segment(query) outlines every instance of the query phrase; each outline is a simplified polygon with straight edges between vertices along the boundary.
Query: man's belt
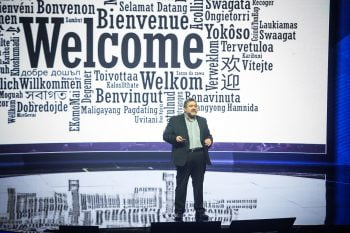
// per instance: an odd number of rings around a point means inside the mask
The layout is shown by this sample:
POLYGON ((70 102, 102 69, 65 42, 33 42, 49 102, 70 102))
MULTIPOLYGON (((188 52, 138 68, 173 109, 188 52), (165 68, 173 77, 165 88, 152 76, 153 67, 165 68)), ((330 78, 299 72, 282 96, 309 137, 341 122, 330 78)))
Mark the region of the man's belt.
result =
POLYGON ((204 150, 202 149, 204 148, 201 147, 197 148, 189 149, 189 152, 199 152, 204 150))

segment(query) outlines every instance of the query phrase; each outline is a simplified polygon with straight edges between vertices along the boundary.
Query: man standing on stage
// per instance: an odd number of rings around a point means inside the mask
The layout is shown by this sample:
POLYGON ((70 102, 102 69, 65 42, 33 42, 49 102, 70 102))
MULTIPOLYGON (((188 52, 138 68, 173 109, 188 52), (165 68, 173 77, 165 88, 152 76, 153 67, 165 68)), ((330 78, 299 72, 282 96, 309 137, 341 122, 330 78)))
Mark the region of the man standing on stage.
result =
POLYGON ((203 206, 203 187, 204 175, 206 168, 206 164, 211 165, 208 150, 212 146, 213 139, 208 127, 206 119, 197 115, 197 104, 195 99, 187 99, 184 103, 184 114, 171 117, 163 134, 163 139, 172 145, 172 156, 177 172, 176 179, 175 202, 175 221, 182 221, 185 210, 185 206, 187 190, 187 186, 190 175, 192 180, 194 199, 194 206, 196 213, 195 217, 197 221, 207 221, 208 217, 203 206))

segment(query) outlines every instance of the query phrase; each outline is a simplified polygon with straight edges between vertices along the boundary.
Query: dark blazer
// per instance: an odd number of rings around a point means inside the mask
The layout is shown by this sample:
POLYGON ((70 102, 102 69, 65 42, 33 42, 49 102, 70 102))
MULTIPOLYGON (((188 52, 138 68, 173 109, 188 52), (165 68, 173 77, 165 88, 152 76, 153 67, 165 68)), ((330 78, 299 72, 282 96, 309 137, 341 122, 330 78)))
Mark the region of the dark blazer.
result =
MULTIPOLYGON (((189 152, 189 138, 184 114, 179 114, 181 115, 174 116, 170 118, 165 130, 163 134, 163 140, 171 144, 172 146, 172 155, 173 161, 176 166, 185 166, 187 156, 189 152), (181 136, 187 139, 183 142, 176 142, 176 136, 181 136)), ((198 116, 196 116, 200 131, 200 140, 203 146, 204 150, 205 162, 210 165, 211 163, 208 151, 208 147, 204 145, 204 140, 209 137, 213 141, 212 135, 211 135, 205 118, 198 116)))

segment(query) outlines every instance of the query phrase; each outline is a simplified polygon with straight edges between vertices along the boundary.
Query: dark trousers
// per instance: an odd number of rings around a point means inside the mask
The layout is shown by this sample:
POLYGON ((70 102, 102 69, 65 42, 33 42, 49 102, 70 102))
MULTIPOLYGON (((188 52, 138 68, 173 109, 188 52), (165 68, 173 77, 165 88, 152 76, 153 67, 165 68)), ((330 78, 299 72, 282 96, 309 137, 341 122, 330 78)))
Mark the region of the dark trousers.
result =
POLYGON ((197 213, 203 213, 206 211, 203 207, 203 187, 204 175, 206 168, 205 158, 202 150, 196 152, 190 152, 188 155, 187 161, 185 165, 176 167, 177 171, 176 179, 175 202, 175 213, 179 213, 181 214, 185 212, 185 206, 187 190, 187 186, 189 178, 191 175, 193 189, 194 201, 194 208, 197 213))

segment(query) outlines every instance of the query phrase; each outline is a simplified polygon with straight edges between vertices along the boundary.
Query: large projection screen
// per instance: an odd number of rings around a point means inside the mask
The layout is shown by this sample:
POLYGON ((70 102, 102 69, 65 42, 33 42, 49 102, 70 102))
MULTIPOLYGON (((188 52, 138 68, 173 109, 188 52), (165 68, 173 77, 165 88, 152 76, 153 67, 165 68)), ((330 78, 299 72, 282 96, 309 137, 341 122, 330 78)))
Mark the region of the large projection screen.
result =
POLYGON ((326 153, 329 16, 330 0, 245 0, 157 0, 109 0, 103 1, 83 0, 47 0, 23 1, 16 0, 0 2, 0 71, 0 145, 1 153, 69 151, 169 151, 170 147, 162 141, 162 133, 170 117, 182 113, 184 100, 191 97, 198 101, 199 115, 206 117, 214 140, 213 151, 281 152, 292 153, 326 153))

